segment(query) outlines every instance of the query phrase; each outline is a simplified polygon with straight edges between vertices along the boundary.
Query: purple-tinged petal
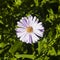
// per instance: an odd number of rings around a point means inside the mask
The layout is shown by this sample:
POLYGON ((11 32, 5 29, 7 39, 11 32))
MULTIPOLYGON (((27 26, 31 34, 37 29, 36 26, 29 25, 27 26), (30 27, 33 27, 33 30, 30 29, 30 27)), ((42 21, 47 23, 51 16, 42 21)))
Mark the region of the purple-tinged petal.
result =
POLYGON ((44 32, 44 29, 38 29, 39 31, 44 32))
POLYGON ((29 35, 27 34, 23 34, 25 35, 21 36, 20 40, 23 42, 29 43, 29 35))
POLYGON ((17 26, 20 27, 26 28, 25 27, 20 21, 18 23, 17 21, 17 26))
POLYGON ((27 24, 31 23, 30 22, 26 17, 23 17, 21 21, 24 20, 26 20, 27 24))
POLYGON ((37 36, 42 37, 43 37, 43 32, 39 31, 40 30, 35 30, 34 32, 37 36))
POLYGON ((17 26, 20 27, 24 26, 19 22, 17 22, 17 26))
POLYGON ((16 28, 16 30, 15 28, 16 32, 24 32, 26 30, 23 28, 16 28))
POLYGON ((25 32, 21 37, 20 40, 25 41, 25 39, 27 35, 25 32))
POLYGON ((29 42, 27 43, 32 43, 32 37, 33 36, 29 35, 29 42))
POLYGON ((18 32, 20 33, 16 33, 18 38, 24 35, 25 34, 27 33, 25 32, 18 32))
POLYGON ((32 35, 32 42, 34 43, 38 41, 39 39, 34 33, 30 34, 32 35))
POLYGON ((26 19, 19 21, 24 25, 22 26, 27 27, 28 24, 26 19))
POLYGON ((30 15, 29 17, 28 15, 28 20, 31 22, 33 19, 34 18, 30 15))

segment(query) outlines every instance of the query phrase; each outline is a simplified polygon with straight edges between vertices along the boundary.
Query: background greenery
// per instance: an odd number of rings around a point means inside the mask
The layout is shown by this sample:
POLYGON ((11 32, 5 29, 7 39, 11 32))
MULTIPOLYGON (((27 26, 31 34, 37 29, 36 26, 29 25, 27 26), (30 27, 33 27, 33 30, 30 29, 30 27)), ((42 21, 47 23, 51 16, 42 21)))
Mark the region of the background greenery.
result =
POLYGON ((60 1, 58 0, 0 0, 0 60, 60 60, 60 1), (19 21, 23 16, 27 16, 31 14, 33 16, 37 16, 35 17, 39 18, 39 20, 43 22, 43 26, 45 27, 44 37, 40 39, 37 43, 33 44, 27 44, 20 41, 19 40, 16 36, 15 28, 16 28, 17 21, 19 21))

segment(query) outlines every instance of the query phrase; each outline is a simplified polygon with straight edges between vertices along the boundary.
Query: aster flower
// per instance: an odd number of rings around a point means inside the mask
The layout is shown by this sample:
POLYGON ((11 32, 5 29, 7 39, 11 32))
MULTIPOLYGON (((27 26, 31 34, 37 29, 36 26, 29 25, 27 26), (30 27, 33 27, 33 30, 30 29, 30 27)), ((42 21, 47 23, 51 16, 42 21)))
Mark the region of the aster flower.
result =
POLYGON ((39 39, 39 38, 43 37, 44 27, 42 26, 42 22, 40 22, 38 23, 39 20, 34 16, 34 17, 30 15, 31 16, 25 17, 21 17, 23 18, 19 21, 17 23, 18 28, 16 28, 16 32, 17 36, 20 40, 20 41, 28 43, 31 43, 29 44, 37 42, 39 39))

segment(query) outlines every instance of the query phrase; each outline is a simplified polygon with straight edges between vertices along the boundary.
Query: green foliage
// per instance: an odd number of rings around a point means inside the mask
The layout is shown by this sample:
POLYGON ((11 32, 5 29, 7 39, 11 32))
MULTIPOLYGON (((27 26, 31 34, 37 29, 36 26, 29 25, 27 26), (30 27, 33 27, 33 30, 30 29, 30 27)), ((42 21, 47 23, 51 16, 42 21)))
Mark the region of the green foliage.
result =
POLYGON ((38 6, 39 6, 39 4, 38 0, 34 0, 35 5, 38 6))
POLYGON ((11 54, 15 54, 14 53, 18 48, 22 49, 21 48, 22 43, 18 41, 16 41, 13 46, 9 49, 9 51, 11 54))
POLYGON ((0 60, 60 60, 60 0, 0 0, 0 60), (43 22, 43 25, 45 29, 44 36, 45 37, 41 38, 40 39, 37 43, 33 44, 27 44, 20 41, 16 36, 16 32, 15 30, 18 19, 19 20, 24 16, 29 16, 27 15, 37 16, 39 20, 39 21, 43 22))
POLYGON ((23 60, 25 58, 34 59, 35 57, 36 56, 32 55, 27 54, 29 55, 26 54, 16 54, 15 57, 17 58, 21 58, 22 56, 23 60))
POLYGON ((20 6, 22 3, 22 1, 20 0, 15 0, 14 5, 15 6, 20 6))

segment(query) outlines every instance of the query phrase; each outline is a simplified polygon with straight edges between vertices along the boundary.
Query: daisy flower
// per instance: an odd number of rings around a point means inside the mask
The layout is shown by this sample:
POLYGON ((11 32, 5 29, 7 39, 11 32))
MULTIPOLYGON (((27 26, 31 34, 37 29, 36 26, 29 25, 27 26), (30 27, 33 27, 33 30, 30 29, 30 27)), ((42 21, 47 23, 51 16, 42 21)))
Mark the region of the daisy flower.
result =
POLYGON ((39 38, 43 37, 44 29, 43 24, 42 26, 42 22, 37 22, 39 21, 36 17, 35 15, 34 17, 30 15, 31 16, 25 17, 21 17, 23 18, 19 21, 17 23, 18 28, 16 28, 16 33, 17 37, 21 40, 20 41, 28 43, 31 43, 29 44, 37 42, 39 39, 39 38))

